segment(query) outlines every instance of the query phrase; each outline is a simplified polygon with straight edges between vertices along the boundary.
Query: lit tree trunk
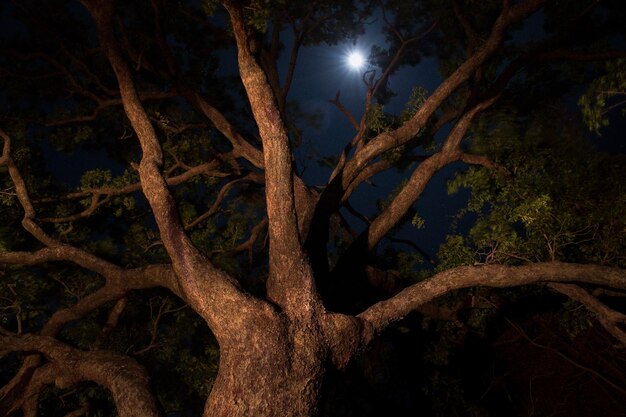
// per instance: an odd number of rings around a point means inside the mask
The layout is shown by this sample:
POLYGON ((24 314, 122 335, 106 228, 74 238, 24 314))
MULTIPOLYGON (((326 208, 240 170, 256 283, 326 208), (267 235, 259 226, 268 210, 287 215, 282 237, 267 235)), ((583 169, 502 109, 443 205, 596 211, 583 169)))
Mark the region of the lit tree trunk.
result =
POLYGON ((313 316, 308 321, 273 312, 250 323, 245 323, 246 330, 220 339, 220 368, 205 408, 204 417, 254 416, 259 417, 308 417, 317 415, 323 379, 328 369, 343 369, 353 355, 368 343, 374 335, 371 324, 358 317, 322 312, 313 316))
POLYGON ((295 327, 287 324, 287 320, 278 317, 273 320, 265 320, 261 322, 246 335, 235 335, 220 346, 220 360, 219 371, 206 405, 204 415, 208 417, 259 416, 285 416, 302 417, 315 415, 325 364, 325 352, 323 340, 318 329, 304 325, 295 327))
POLYGON ((238 2, 225 1, 224 5, 228 11, 237 45, 240 74, 262 139, 265 171, 265 189, 270 247, 269 260, 269 276, 267 282, 267 298, 281 311, 257 324, 245 323, 247 331, 218 338, 220 342, 220 367, 218 376, 206 406, 205 416, 284 416, 303 417, 315 415, 327 356, 327 346, 321 326, 324 310, 316 288, 312 270, 302 248, 295 199, 289 140, 276 100, 265 75, 250 49, 249 33, 245 26, 242 8, 238 2))

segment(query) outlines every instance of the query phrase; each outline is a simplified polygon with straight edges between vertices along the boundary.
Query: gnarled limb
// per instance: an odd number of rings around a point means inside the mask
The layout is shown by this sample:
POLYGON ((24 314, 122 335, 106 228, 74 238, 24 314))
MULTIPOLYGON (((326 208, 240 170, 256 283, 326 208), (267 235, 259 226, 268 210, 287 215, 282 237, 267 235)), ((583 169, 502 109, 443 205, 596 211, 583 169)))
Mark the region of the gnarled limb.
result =
POLYGON ((30 335, 0 336, 1 349, 0 355, 13 351, 36 351, 41 353, 53 364, 64 370, 55 376, 55 384, 62 387, 71 385, 81 380, 92 381, 107 388, 111 393, 117 408, 120 417, 147 417, 159 415, 155 400, 150 390, 148 376, 144 369, 135 361, 127 356, 105 351, 98 351, 84 352, 64 344, 50 337, 30 335))
MULTIPOLYGON (((54 384, 57 376, 63 375, 63 367, 52 363, 48 363, 33 371, 31 379, 24 380, 25 386, 21 391, 21 395, 15 397, 10 395, 10 391, 4 391, 5 386, 0 393, 0 413, 7 416, 21 408, 25 417, 37 417, 39 406, 39 397, 42 391, 48 386, 54 384)), ((25 358, 22 369, 28 369, 28 362, 34 357, 40 357, 37 355, 30 355, 25 358)), ((76 383, 81 380, 72 380, 70 376, 66 374, 65 379, 66 383, 76 383)), ((31 372, 35 368, 30 368, 31 372)))
MULTIPOLYGON (((79 319, 110 302, 119 300, 112 312, 113 321, 123 305, 119 302, 130 290, 149 288, 160 286, 166 287, 182 298, 182 293, 176 276, 170 265, 150 265, 150 266, 121 271, 114 269, 108 274, 104 270, 105 285, 94 292, 82 298, 75 304, 69 307, 57 310, 50 318, 43 327, 40 334, 44 336, 54 336, 68 323, 79 319)), ((41 359, 38 354, 26 356, 18 373, 0 391, 1 404, 0 411, 5 410, 13 404, 21 404, 24 391, 29 385, 34 372, 41 364, 41 359)), ((26 265, 33 265, 55 261, 76 261, 73 251, 52 250, 47 248, 32 253, 26 252, 6 252, 0 253, 0 263, 26 265)))

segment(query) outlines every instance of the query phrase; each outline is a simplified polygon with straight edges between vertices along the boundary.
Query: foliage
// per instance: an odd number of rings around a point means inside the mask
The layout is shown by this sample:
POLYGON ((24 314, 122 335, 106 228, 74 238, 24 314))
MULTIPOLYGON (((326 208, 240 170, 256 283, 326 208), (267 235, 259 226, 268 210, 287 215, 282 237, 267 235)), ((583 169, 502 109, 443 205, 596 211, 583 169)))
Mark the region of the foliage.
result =
POLYGON ((623 98, 626 93, 626 59, 619 59, 615 61, 610 61, 606 63, 606 73, 595 80, 590 86, 588 91, 578 100, 584 117, 584 121, 591 131, 599 134, 602 127, 608 126, 609 120, 606 115, 610 110, 621 107, 623 114, 625 110, 623 106, 624 102, 623 98))
POLYGON ((476 213, 479 217, 469 232, 470 246, 476 249, 476 261, 514 263, 543 260, 559 260, 624 265, 626 204, 619 184, 626 173, 624 155, 609 155, 595 150, 588 145, 580 127, 574 123, 565 128, 561 123, 562 117, 543 112, 522 119, 501 119, 498 123, 478 131, 471 144, 472 152, 487 151, 492 159, 501 165, 502 169, 496 172, 480 167, 472 167, 449 182, 449 192, 456 192, 462 187, 471 187, 472 193, 467 208, 461 213, 476 213))

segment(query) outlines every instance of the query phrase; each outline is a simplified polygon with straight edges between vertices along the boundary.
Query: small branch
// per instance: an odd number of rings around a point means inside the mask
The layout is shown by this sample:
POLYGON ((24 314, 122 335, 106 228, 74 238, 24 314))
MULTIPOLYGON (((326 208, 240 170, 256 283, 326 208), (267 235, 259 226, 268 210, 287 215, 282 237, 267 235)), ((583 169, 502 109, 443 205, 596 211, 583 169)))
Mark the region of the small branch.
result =
POLYGON ((498 164, 487 157, 482 155, 477 155, 473 154, 463 153, 460 158, 460 160, 468 164, 473 165, 479 165, 496 170, 500 172, 508 174, 508 172, 504 166, 498 164))
POLYGON ((626 394, 626 390, 610 380, 595 370, 579 363, 555 348, 538 343, 527 335, 520 326, 517 325, 505 316, 504 318, 527 342, 536 347, 547 350, 554 353, 572 365, 580 369, 592 374, 600 379, 622 394, 626 394))
POLYGON ((268 219, 264 218, 259 224, 255 225, 251 231, 250 236, 246 241, 240 244, 236 247, 232 249, 232 253, 238 253, 247 250, 250 264, 252 264, 253 256, 253 249, 254 245, 262 231, 267 227, 268 223, 268 219))
POLYGON ((119 319, 123 312, 129 300, 125 297, 118 300, 110 312, 106 324, 102 329, 96 340, 93 344, 91 348, 92 350, 96 350, 100 348, 111 333, 117 326, 119 319))
POLYGON ((369 92, 366 102, 366 110, 361 119, 360 123, 358 123, 352 113, 339 101, 340 93, 338 89, 335 99, 329 101, 337 107, 348 119, 357 132, 352 141, 346 144, 340 156, 338 161, 329 178, 328 182, 332 181, 338 173, 342 171, 347 161, 349 154, 354 147, 358 147, 362 142, 367 128, 367 113, 369 106, 370 97, 369 92))
POLYGON ((371 220, 366 216, 354 208, 349 202, 350 201, 346 201, 343 205, 351 215, 362 221, 365 225, 369 225, 371 224, 371 220))
POLYGON ((434 266, 437 266, 437 262, 427 253, 425 251, 412 241, 407 239, 402 239, 396 238, 389 236, 385 237, 392 243, 399 243, 407 245, 411 247, 425 259, 429 263, 434 266))
POLYGON ((464 31, 468 39, 467 51, 472 54, 476 47, 478 36, 464 11, 462 10, 458 0, 452 0, 454 14, 464 31))
POLYGON ((620 312, 614 310, 608 307, 586 291, 576 285, 559 283, 551 283, 547 286, 553 289, 584 305, 590 311, 594 313, 599 323, 614 337, 621 343, 622 347, 626 347, 626 332, 620 328, 620 324, 622 325, 626 324, 626 315, 620 312))
POLYGON ((412 38, 406 39, 403 38, 400 33, 394 30, 394 32, 400 41, 401 42, 400 46, 381 76, 374 85, 371 91, 371 96, 374 97, 377 93, 381 86, 385 84, 390 75, 395 69, 406 50, 410 45, 417 42, 425 37, 433 31, 437 25, 437 22, 433 22, 429 27, 424 30, 421 34, 412 38))
MULTIPOLYGON (((70 193, 64 196, 56 197, 45 197, 32 200, 35 203, 45 203, 88 198, 86 197, 97 198, 103 197, 106 198, 125 195, 141 190, 141 186, 140 181, 117 188, 111 187, 88 188, 82 191, 70 193)), ((184 168, 185 172, 173 177, 169 176, 166 179, 166 185, 171 186, 178 185, 198 175, 203 175, 210 174, 218 177, 225 175, 218 171, 219 161, 215 160, 193 167, 177 165, 176 168, 184 168)), ((38 219, 41 220, 48 220, 52 221, 54 219, 38 219)))
POLYGON ((190 230, 205 220, 214 215, 218 211, 220 206, 230 190, 236 185, 241 182, 250 181, 259 183, 263 181, 262 175, 255 173, 250 173, 244 177, 230 181, 223 186, 218 193, 214 202, 210 208, 204 213, 189 223, 184 226, 184 230, 190 230))
MULTIPOLYGON (((101 99, 97 98, 97 104, 90 114, 75 116, 57 120, 51 120, 46 122, 46 126, 50 127, 65 126, 70 124, 85 123, 96 120, 100 113, 111 107, 120 106, 123 104, 121 98, 105 99, 101 99)), ((158 92, 146 92, 140 93, 140 98, 142 101, 155 100, 159 100, 167 98, 175 97, 176 93, 170 91, 162 92, 156 91, 158 92)))
POLYGON ((359 124, 353 114, 342 104, 340 100, 340 96, 341 92, 338 90, 334 99, 328 101, 337 107, 341 113, 343 113, 354 128, 358 133, 359 129, 359 124))
POLYGON ((235 157, 243 157, 253 165, 258 168, 263 168, 264 165, 263 152, 254 146, 240 134, 235 126, 216 108, 209 103, 203 96, 187 87, 179 87, 181 95, 187 99, 199 112, 203 114, 224 137, 231 143, 235 157))
POLYGON ((183 305, 182 307, 173 309, 169 307, 167 299, 163 299, 162 297, 154 297, 149 300, 150 315, 152 323, 151 330, 151 338, 148 344, 143 348, 139 350, 133 352, 134 355, 140 355, 154 348, 158 347, 159 344, 156 341, 158 337, 158 329, 160 322, 165 315, 176 312, 188 307, 188 305, 183 305), (158 311, 155 316, 153 303, 156 298, 160 299, 161 302, 158 308, 158 311))
MULTIPOLYGON (((55 223, 73 222, 91 216, 102 206, 108 203, 116 196, 127 195, 142 189, 140 182, 118 188, 106 187, 91 189, 79 192, 72 193, 60 198, 64 200, 77 199, 91 196, 91 203, 86 209, 73 215, 62 217, 53 217, 39 218, 38 220, 42 222, 55 223)), ((185 167, 186 171, 179 175, 165 179, 166 185, 171 186, 181 184, 198 175, 205 175, 218 177, 226 175, 215 169, 219 166, 219 161, 212 161, 195 167, 185 167)), ((34 201, 43 202, 49 202, 55 200, 55 198, 45 198, 34 201)))
POLYGON ((285 79, 284 83, 280 91, 279 104, 282 113, 285 109, 285 101, 291 86, 295 72, 296 65, 299 52, 304 36, 294 25, 293 30, 293 44, 290 53, 289 62, 285 79))

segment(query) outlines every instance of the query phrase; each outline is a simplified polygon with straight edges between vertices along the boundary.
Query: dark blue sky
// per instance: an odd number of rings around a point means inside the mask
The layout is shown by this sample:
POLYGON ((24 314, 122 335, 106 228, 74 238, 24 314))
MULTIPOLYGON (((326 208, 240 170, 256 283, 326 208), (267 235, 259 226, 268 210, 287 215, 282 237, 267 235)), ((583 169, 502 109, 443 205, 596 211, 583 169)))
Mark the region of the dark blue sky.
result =
MULTIPOLYGON (((300 101, 304 109, 319 112, 324 115, 320 128, 307 130, 304 143, 299 152, 299 161, 305 160, 304 180, 311 185, 325 185, 332 170, 317 164, 315 160, 320 157, 338 155, 355 134, 355 130, 345 116, 329 100, 334 99, 337 91, 341 92, 340 101, 359 120, 363 114, 366 90, 362 75, 367 70, 375 70, 378 77, 382 69, 370 65, 360 70, 348 67, 346 60, 351 50, 358 49, 367 54, 372 46, 384 42, 378 21, 366 26, 366 32, 355 40, 330 46, 326 45, 302 48, 289 98, 300 101)), ((405 227, 400 234, 402 238, 410 239, 433 257, 449 231, 453 216, 465 205, 467 194, 462 192, 452 196, 447 195, 446 182, 462 164, 456 164, 439 172, 433 179, 416 205, 417 210, 426 221, 426 227, 418 230, 413 227, 405 227)), ((404 67, 397 71, 390 80, 389 86, 396 94, 385 107, 386 112, 400 114, 409 98, 413 87, 421 86, 432 92, 442 80, 438 70, 436 58, 426 58, 416 67, 404 67)), ((355 208, 367 216, 372 216, 378 211, 376 202, 387 198, 390 191, 400 183, 411 171, 401 174, 394 170, 390 170, 374 177, 370 184, 363 184, 354 193, 350 201, 355 208)), ((356 230, 362 229, 363 223, 346 213, 346 218, 356 230)), ((283 57, 284 69, 287 57, 283 57)))
MULTIPOLYGON (((323 115, 319 128, 306 128, 304 144, 297 151, 297 159, 306 182, 311 185, 322 185, 326 183, 331 169, 319 166, 315 160, 321 157, 338 155, 355 133, 347 118, 329 101, 341 90, 341 103, 348 108, 358 120, 363 114, 366 89, 362 77, 364 70, 374 70, 380 75, 380 68, 370 67, 357 71, 348 67, 346 60, 348 52, 356 48, 367 54, 371 46, 382 43, 381 18, 367 24, 365 33, 356 39, 330 46, 326 45, 302 48, 289 97, 298 101, 304 110, 317 112, 323 115)), ((404 230, 402 234, 410 238, 432 256, 449 229, 452 218, 466 201, 467 193, 462 193, 452 196, 447 195, 445 182, 464 164, 456 164, 443 170, 433 179, 416 205, 418 212, 426 221, 426 228, 419 230, 404 230)), ((397 94, 384 109, 388 112, 400 114, 414 86, 421 86, 432 92, 441 80, 435 58, 425 58, 418 67, 405 67, 396 72, 390 80, 390 88, 397 94)), ((84 170, 100 167, 106 159, 105 151, 76 151, 70 154, 59 153, 46 146, 51 167, 62 180, 77 183, 84 170)), ((402 176, 393 170, 376 176, 372 181, 376 186, 364 184, 354 194, 351 201, 354 206, 368 216, 377 211, 376 201, 387 197, 389 191, 401 181, 402 176)), ((613 117, 611 128, 606 130, 602 137, 591 137, 600 149, 614 152, 626 153, 626 142, 622 138, 626 125, 622 117, 613 117)), ((233 74, 236 68, 236 51, 220 51, 222 73, 233 74)), ((537 14, 518 36, 525 39, 540 36, 541 16, 537 14)), ((283 40, 286 45, 285 51, 289 51, 291 40, 287 31, 283 40)), ((2 31, 19 31, 19 26, 9 27, 4 25, 2 31)), ((348 217, 355 228, 363 227, 361 222, 348 217)), ((107 164, 115 171, 121 171, 124 167, 112 165, 110 160, 107 164)), ((285 53, 280 64, 283 69, 287 67, 287 57, 285 53)), ((572 108, 576 110, 574 97, 572 108)))

